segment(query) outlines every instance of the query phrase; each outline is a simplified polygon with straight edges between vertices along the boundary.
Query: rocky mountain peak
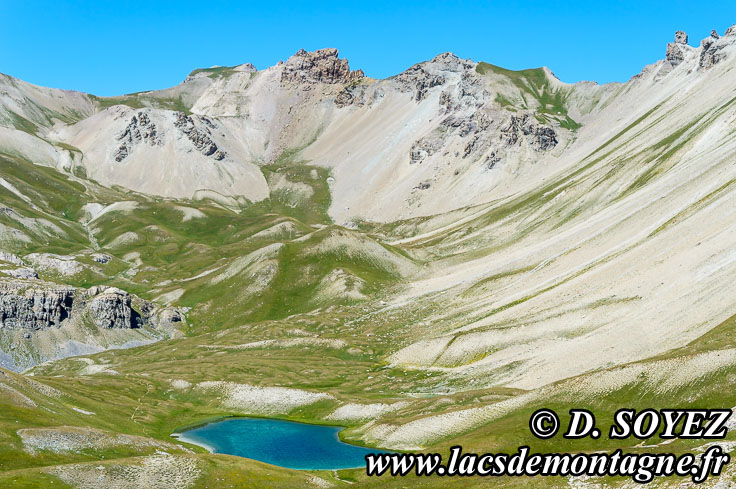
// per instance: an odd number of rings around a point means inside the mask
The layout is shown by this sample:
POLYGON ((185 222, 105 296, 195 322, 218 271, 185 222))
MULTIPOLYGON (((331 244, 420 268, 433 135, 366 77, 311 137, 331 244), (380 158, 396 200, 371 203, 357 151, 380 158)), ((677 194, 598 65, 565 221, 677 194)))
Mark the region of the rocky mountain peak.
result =
POLYGON ((258 71, 256 67, 251 63, 245 63, 236 67, 235 70, 236 71, 244 72, 249 73, 256 72, 258 71))
POLYGON ((676 31, 675 36, 674 42, 677 44, 685 44, 685 46, 688 42, 688 35, 683 31, 676 31))
POLYGON ((399 84, 399 90, 403 92, 414 92, 414 97, 417 102, 422 101, 426 96, 429 90, 437 86, 443 85, 447 83, 449 78, 458 78, 452 75, 458 73, 466 75, 475 65, 472 61, 460 58, 451 52, 446 52, 438 55, 429 61, 416 64, 393 78, 399 84))
POLYGON ((473 64, 470 60, 460 58, 451 52, 446 52, 437 55, 429 62, 440 66, 449 71, 463 71, 461 70, 472 68, 473 64))
POLYGON ((281 82, 304 83, 321 83, 334 84, 347 83, 364 77, 364 72, 360 70, 351 71, 347 59, 338 57, 338 50, 334 48, 326 48, 311 52, 301 49, 287 60, 284 66, 281 77, 281 82))

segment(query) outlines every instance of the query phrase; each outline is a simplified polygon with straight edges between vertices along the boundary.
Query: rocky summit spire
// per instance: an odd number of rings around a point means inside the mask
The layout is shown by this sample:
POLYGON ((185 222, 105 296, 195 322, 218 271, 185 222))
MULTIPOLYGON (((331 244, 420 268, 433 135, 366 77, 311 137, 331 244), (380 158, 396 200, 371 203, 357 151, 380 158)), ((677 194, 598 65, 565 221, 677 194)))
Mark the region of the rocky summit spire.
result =
POLYGON ((684 59, 684 49, 686 49, 688 38, 687 34, 683 31, 677 31, 675 34, 674 42, 667 45, 666 60, 674 67, 678 66, 684 59))
POLYGON ((350 71, 348 60, 339 58, 337 49, 327 48, 311 52, 302 49, 288 59, 284 67, 281 78, 281 82, 288 82, 325 83, 329 84, 346 83, 365 77, 362 70, 350 71))

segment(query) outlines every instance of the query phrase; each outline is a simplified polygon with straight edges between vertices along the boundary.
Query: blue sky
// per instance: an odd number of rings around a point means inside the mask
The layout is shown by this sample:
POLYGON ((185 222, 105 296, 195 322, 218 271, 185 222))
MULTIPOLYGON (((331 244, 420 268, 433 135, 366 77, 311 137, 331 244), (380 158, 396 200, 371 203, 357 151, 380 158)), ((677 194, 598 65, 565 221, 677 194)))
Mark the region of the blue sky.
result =
POLYGON ((369 77, 388 77, 446 50, 463 57, 490 62, 513 70, 547 65, 564 81, 594 80, 599 82, 624 81, 641 70, 644 65, 664 57, 665 47, 678 28, 687 31, 694 46, 714 28, 721 33, 736 20, 736 4, 733 0, 638 2, 515 1, 491 2, 444 1, 405 2, 380 0, 331 2, 191 1, 44 1, 0 0, 0 71, 40 85, 111 95, 168 87, 177 84, 194 68, 252 62, 260 69, 274 64, 302 48, 312 50, 324 47, 337 47, 353 68, 362 68, 369 77))

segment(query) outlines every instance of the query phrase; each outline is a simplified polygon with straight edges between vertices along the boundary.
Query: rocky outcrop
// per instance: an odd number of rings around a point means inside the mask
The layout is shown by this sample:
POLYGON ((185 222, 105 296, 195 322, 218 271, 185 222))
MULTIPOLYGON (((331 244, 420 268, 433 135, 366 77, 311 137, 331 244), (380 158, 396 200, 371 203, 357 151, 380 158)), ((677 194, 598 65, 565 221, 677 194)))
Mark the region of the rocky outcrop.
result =
POLYGON ((359 106, 369 106, 384 97, 385 92, 382 86, 369 86, 357 82, 346 85, 338 94, 335 99, 336 106, 342 108, 350 105, 359 106))
POLYGON ((723 60, 726 56, 722 50, 727 44, 727 42, 723 42, 716 32, 717 31, 712 31, 711 36, 701 41, 701 51, 698 66, 700 70, 711 68, 723 60))
POLYGON ((126 292, 116 288, 111 287, 96 295, 90 300, 87 306, 87 310, 93 323, 99 328, 115 329, 121 329, 136 328, 141 326, 138 316, 131 307, 131 296, 126 292))
POLYGON ((302 49, 288 59, 283 68, 281 79, 282 83, 312 84, 316 83, 335 84, 349 83, 364 77, 363 70, 351 71, 347 59, 338 58, 338 50, 333 48, 327 48, 311 52, 302 49))
POLYGON ((684 54, 682 50, 677 43, 669 43, 667 46, 666 56, 666 60, 674 67, 678 66, 684 59, 684 54))
POLYGON ((171 308, 167 308, 162 311, 159 315, 158 320, 159 326, 167 328, 171 328, 181 324, 184 320, 183 316, 179 310, 171 308))
POLYGON ((115 152, 114 157, 115 161, 120 162, 126 158, 135 146, 141 143, 146 143, 153 146, 162 144, 156 125, 151 120, 146 112, 141 111, 133 115, 129 123, 117 139, 121 144, 115 152))
POLYGON ((75 294, 75 289, 67 286, 37 285, 20 282, 0 283, 0 328, 15 329, 22 329, 31 331, 60 326, 62 322, 71 315, 75 294))
POLYGON ((439 55, 427 62, 417 64, 395 77, 400 92, 414 92, 414 97, 417 102, 425 99, 430 89, 439 86, 449 86, 440 95, 440 106, 448 112, 465 107, 480 107, 484 103, 486 94, 475 71, 475 63, 469 60, 460 58, 448 52, 439 55))
POLYGON ((434 154, 443 148, 445 144, 445 138, 441 137, 441 134, 436 134, 432 136, 422 138, 414 142, 410 150, 409 156, 410 158, 410 164, 420 163, 428 157, 434 154))
MULTIPOLYGON (((736 36, 736 24, 728 29, 722 38, 715 30, 712 30, 710 36, 702 40, 698 62, 698 70, 706 70, 714 66, 727 57, 724 48, 732 43, 732 39, 727 39, 736 36)), ((666 60, 673 68, 681 64, 685 59, 688 52, 694 51, 694 48, 687 45, 688 37, 683 31, 677 31, 675 35, 675 41, 667 45, 666 60)), ((662 74, 667 74, 672 69, 667 69, 662 74)))
POLYGON ((180 132, 186 136, 197 150, 204 155, 211 157, 218 161, 222 160, 226 157, 227 153, 219 149, 211 137, 210 129, 214 129, 215 125, 206 117, 202 116, 197 119, 203 123, 201 127, 197 127, 193 118, 187 115, 183 112, 177 112, 174 125, 180 132))
POLYGON ((446 71, 460 72, 474 68, 474 63, 469 60, 460 58, 452 52, 445 52, 438 55, 428 62, 446 71))
MULTIPOLYGON (((439 86, 450 85, 460 79, 460 83, 456 85, 457 93, 453 92, 443 91, 440 96, 440 106, 445 108, 448 113, 463 106, 463 101, 472 100, 472 105, 480 106, 483 90, 474 71, 475 64, 468 60, 462 59, 448 52, 438 55, 430 61, 416 64, 398 75, 390 79, 389 90, 395 89, 402 93, 411 93, 416 103, 425 100, 430 90, 439 86)), ((336 96, 335 103, 338 107, 371 105, 384 96, 384 88, 387 84, 350 84, 343 88, 336 96)))
POLYGON ((555 131, 550 127, 539 124, 533 117, 528 114, 524 114, 520 116, 512 115, 508 123, 501 128, 501 140, 508 146, 518 145, 522 138, 526 138, 532 147, 538 151, 546 151, 555 147, 558 142, 555 131))
POLYGON ((410 164, 420 163, 429 157, 447 147, 450 138, 455 137, 463 138, 462 159, 475 155, 479 157, 491 150, 486 156, 485 163, 489 170, 502 160, 501 154, 507 149, 525 143, 534 150, 540 152, 551 150, 558 144, 557 134, 553 128, 540 123, 529 113, 519 115, 503 113, 494 113, 493 116, 482 110, 478 110, 470 115, 464 116, 451 115, 445 118, 433 132, 415 142, 410 149, 409 156, 410 164))
POLYGON ((445 77, 439 74, 432 74, 427 71, 422 64, 417 64, 400 74, 396 76, 395 80, 399 83, 399 90, 403 92, 414 92, 414 100, 418 102, 424 99, 429 89, 445 84, 445 77))
POLYGON ((674 68, 684 61, 686 45, 687 47, 688 37, 684 31, 677 31, 675 34, 675 38, 674 42, 667 45, 666 59, 674 68))
POLYGON ((98 263, 102 264, 106 264, 110 262, 111 258, 112 257, 108 255, 103 253, 93 253, 91 256, 92 260, 98 263))
MULTIPOLYGON (((430 89, 437 86, 444 85, 447 81, 446 73, 462 73, 465 80, 470 79, 467 72, 472 69, 473 63, 467 60, 462 59, 451 53, 448 52, 438 55, 429 62, 421 63, 415 65, 395 77, 395 81, 398 82, 399 90, 403 92, 414 92, 414 99, 418 102, 424 99, 430 89)), ((443 92, 443 97, 448 96, 443 92)))
POLYGON ((256 66, 251 63, 245 63, 241 65, 240 65, 235 68, 235 71, 243 72, 248 73, 254 73, 258 71, 256 67, 256 66))
MULTIPOLYGON (((0 328, 29 330, 29 332, 62 326, 66 320, 77 321, 85 318, 96 327, 103 329, 129 329, 156 324, 155 316, 156 312, 153 304, 137 299, 142 316, 132 306, 133 300, 131 295, 123 290, 112 287, 96 286, 86 290, 78 290, 73 287, 35 281, 14 280, 0 285, 0 328)), ((167 316, 171 323, 183 320, 177 311, 167 316)))

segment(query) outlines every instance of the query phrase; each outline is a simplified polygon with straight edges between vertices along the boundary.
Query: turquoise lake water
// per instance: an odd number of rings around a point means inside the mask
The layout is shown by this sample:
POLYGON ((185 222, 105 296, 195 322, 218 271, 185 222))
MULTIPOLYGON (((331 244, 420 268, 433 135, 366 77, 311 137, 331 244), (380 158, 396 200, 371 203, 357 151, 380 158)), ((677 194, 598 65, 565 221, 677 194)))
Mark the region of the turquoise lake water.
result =
POLYGON ((183 441, 203 446, 216 453, 229 454, 248 458, 287 468, 307 470, 326 470, 361 467, 365 466, 365 455, 371 453, 386 453, 380 450, 366 448, 348 444, 339 440, 338 433, 343 429, 338 427, 314 425, 278 420, 253 418, 233 418, 212 423, 181 433, 179 439, 183 441))

